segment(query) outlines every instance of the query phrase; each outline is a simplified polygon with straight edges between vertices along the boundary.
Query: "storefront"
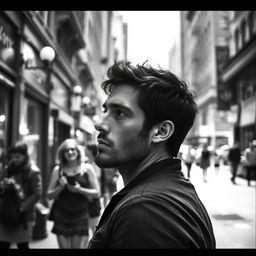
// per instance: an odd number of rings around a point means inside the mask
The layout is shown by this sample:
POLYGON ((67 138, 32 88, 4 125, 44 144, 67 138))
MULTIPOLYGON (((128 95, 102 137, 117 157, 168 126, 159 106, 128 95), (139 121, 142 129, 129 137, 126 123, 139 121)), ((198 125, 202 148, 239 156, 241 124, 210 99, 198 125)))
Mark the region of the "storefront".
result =
POLYGON ((18 77, 17 72, 18 53, 19 47, 18 24, 18 20, 16 23, 8 16, 3 12, 1 12, 0 17, 0 170, 6 162, 8 158, 6 158, 9 146, 16 138, 16 133, 15 129, 17 122, 17 117, 12 115, 15 111, 16 97, 15 90, 17 78, 18 77))
POLYGON ((0 171, 2 170, 1 169, 5 164, 7 160, 6 157, 8 146, 10 139, 10 111, 10 105, 11 97, 10 88, 6 86, 4 82, 0 78, 0 171))
POLYGON ((256 139, 256 94, 254 97, 250 97, 250 98, 246 100, 241 102, 240 125, 240 133, 242 148, 246 148, 252 140, 256 139))

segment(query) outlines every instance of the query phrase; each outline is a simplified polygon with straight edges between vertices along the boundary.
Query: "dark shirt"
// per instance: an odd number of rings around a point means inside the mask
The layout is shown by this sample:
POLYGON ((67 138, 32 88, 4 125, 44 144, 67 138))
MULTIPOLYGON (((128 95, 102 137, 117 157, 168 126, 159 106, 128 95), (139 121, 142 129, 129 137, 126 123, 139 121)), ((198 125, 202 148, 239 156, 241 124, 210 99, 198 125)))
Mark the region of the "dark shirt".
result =
POLYGON ((143 171, 130 182, 120 191, 112 197, 104 212, 93 236, 87 248, 216 248, 215 239, 211 222, 206 210, 199 198, 192 184, 186 179, 181 171, 181 161, 178 159, 166 159, 153 164, 143 171))

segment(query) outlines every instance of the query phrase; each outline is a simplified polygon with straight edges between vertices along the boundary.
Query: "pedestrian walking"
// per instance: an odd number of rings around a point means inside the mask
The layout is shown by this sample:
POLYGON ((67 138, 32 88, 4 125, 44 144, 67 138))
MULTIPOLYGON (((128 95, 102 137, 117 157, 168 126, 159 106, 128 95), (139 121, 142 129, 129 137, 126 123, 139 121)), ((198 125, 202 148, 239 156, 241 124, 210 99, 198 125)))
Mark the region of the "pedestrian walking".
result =
POLYGON ((206 182, 207 182, 207 172, 210 165, 210 159, 211 155, 209 150, 207 148, 207 144, 203 144, 203 148, 201 152, 200 158, 200 162, 199 163, 201 164, 199 164, 203 172, 203 181, 206 182))
POLYGON ((88 248, 216 248, 215 239, 210 218, 204 206, 200 200, 192 183, 185 178, 181 170, 181 160, 177 156, 180 146, 193 124, 197 111, 192 92, 188 90, 187 84, 168 71, 154 68, 147 64, 132 66, 130 62, 118 61, 108 71, 108 79, 101 84, 108 96, 103 105, 103 118, 94 126, 99 133, 97 138, 98 144, 98 153, 95 160, 97 165, 103 168, 117 168, 123 178, 124 188, 113 195, 104 212, 93 236, 89 243, 88 248))
POLYGON ((240 162, 241 158, 241 152, 238 141, 230 149, 228 153, 228 160, 230 161, 232 177, 231 178, 232 183, 235 184, 236 184, 235 180, 237 175, 238 166, 240 162))
POLYGON ((89 213, 88 206, 91 199, 99 197, 99 189, 95 172, 90 164, 84 162, 82 151, 75 139, 67 139, 62 142, 57 151, 57 164, 53 169, 50 180, 47 195, 50 200, 54 198, 49 219, 53 220, 53 224, 52 233, 56 234, 58 242, 59 248, 84 248, 84 245, 88 243, 89 227, 88 229, 89 213))
POLYGON ((250 142, 248 148, 246 148, 244 153, 245 157, 245 163, 247 171, 247 182, 248 186, 250 186, 250 182, 253 175, 255 176, 256 174, 256 140, 254 140, 250 142))
POLYGON ((186 151, 182 154, 182 158, 186 166, 187 170, 187 178, 190 179, 190 174, 192 165, 194 161, 194 154, 192 152, 192 147, 193 146, 189 145, 187 151, 186 151))
POLYGON ((36 165, 31 163, 28 151, 28 145, 23 141, 17 141, 10 149, 9 154, 10 158, 8 164, 3 172, 0 183, 0 216, 1 214, 0 223, 0 248, 10 248, 11 244, 16 244, 18 249, 30 249, 29 244, 32 238, 33 228, 35 224, 36 216, 35 204, 40 200, 42 192, 42 182, 40 170, 36 165))

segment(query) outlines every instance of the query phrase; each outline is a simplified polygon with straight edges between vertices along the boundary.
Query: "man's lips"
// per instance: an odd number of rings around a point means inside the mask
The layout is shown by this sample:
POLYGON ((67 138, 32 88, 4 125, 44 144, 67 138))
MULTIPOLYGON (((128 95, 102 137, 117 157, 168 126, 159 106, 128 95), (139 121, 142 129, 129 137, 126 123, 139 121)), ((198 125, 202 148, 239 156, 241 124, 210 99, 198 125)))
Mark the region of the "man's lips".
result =
POLYGON ((110 146, 110 143, 107 141, 101 138, 98 138, 97 140, 99 145, 103 145, 110 146))

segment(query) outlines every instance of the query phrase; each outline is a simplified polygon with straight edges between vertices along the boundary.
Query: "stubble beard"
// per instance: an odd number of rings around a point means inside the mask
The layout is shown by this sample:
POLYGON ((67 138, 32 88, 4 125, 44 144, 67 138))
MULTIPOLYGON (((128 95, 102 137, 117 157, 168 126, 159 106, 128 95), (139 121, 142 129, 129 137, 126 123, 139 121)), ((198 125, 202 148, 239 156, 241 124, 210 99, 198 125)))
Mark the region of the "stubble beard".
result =
POLYGON ((98 153, 95 159, 96 164, 101 167, 106 168, 118 168, 124 165, 133 165, 135 166, 139 164, 149 153, 150 147, 149 148, 148 138, 148 134, 143 131, 137 135, 131 138, 124 143, 121 148, 120 148, 116 151, 112 153, 112 157, 106 158, 102 157, 100 153, 98 153))

